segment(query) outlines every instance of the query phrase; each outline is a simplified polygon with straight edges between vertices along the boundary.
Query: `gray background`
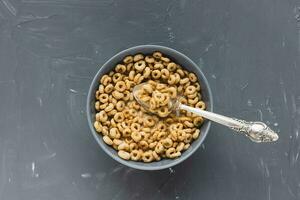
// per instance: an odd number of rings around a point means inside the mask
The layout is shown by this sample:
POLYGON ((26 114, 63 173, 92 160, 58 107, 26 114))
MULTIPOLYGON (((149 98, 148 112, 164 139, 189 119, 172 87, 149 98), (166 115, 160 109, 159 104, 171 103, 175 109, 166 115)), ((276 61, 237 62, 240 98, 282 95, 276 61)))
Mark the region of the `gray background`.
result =
POLYGON ((104 1, 84 0, 0 0, 0 183, 0 200, 92 199, 205 199, 209 200, 220 199, 250 200, 255 199, 289 200, 300 199, 300 140, 299 136, 300 122, 300 71, 299 67, 300 23, 300 3, 295 0, 230 0, 132 1, 110 0, 104 1), (88 127, 85 110, 87 90, 94 74, 105 61, 119 51, 138 44, 157 44, 172 47, 186 54, 201 67, 208 79, 213 91, 216 112, 252 120, 263 120, 280 133, 280 140, 274 144, 255 144, 240 135, 233 135, 232 131, 217 125, 213 126, 203 146, 188 160, 174 168, 161 171, 149 172, 135 170, 122 166, 111 159, 102 151, 93 138, 88 127))

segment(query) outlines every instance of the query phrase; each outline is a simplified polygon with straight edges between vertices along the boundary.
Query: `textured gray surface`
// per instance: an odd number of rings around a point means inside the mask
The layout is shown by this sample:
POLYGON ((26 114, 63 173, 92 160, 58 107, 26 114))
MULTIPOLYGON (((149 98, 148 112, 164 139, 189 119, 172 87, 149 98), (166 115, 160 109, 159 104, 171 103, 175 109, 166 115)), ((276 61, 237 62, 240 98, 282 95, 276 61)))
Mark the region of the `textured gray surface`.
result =
POLYGON ((39 0, 0 0, 0 194, 0 200, 97 199, 226 199, 253 199, 292 200, 300 198, 300 140, 298 136, 300 127, 300 86, 299 76, 300 14, 299 3, 295 0, 230 0, 226 1, 212 0, 153 1, 39 0), (275 144, 261 145, 252 143, 247 139, 219 126, 214 125, 203 146, 189 159, 180 165, 169 170, 150 172, 138 171, 121 166, 102 152, 90 133, 85 114, 85 102, 87 90, 92 78, 99 66, 118 51, 139 44, 158 44, 172 47, 184 53, 198 63, 208 78, 213 90, 216 112, 245 118, 250 120, 259 119, 269 123, 275 130, 280 131, 280 140, 275 144))

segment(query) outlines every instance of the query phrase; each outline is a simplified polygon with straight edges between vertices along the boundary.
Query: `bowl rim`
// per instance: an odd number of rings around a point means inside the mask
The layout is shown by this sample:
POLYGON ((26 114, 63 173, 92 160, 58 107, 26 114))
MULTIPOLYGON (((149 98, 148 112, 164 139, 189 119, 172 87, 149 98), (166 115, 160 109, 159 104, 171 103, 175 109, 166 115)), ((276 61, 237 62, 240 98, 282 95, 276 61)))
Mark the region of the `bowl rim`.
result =
MULTIPOLYGON (((128 167, 129 167, 141 170, 160 170, 172 167, 182 162, 191 156, 201 145, 204 141, 210 129, 211 125, 211 121, 207 120, 207 128, 202 137, 197 139, 200 139, 199 143, 195 147, 191 149, 187 156, 178 158, 167 164, 159 166, 142 166, 136 165, 125 160, 113 154, 108 150, 109 146, 104 146, 102 139, 99 135, 95 130, 93 125, 94 123, 91 118, 92 118, 91 107, 91 100, 94 95, 93 93, 95 82, 98 82, 99 77, 103 70, 105 70, 105 66, 110 65, 111 61, 112 62, 121 55, 127 52, 138 50, 140 49, 141 51, 145 48, 150 48, 157 49, 157 51, 163 51, 163 50, 167 51, 172 52, 181 56, 181 57, 189 62, 197 68, 201 76, 201 82, 206 86, 208 102, 210 103, 210 111, 213 111, 213 98, 210 86, 204 74, 198 65, 188 57, 182 53, 176 50, 169 47, 158 45, 137 45, 139 46, 134 46, 123 50, 115 54, 109 59, 99 68, 92 81, 90 85, 87 97, 86 107, 86 111, 89 127, 94 137, 98 144, 105 152, 107 154, 113 159, 118 162, 128 167)), ((161 161, 156 161, 159 162, 161 161)))

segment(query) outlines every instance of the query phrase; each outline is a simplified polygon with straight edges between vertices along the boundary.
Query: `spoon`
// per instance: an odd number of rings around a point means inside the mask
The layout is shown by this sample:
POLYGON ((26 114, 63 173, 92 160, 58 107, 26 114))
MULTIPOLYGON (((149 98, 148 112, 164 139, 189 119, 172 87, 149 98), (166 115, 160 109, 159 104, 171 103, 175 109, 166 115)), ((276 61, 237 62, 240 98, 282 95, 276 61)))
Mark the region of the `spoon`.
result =
MULTIPOLYGON (((212 121, 228 127, 238 132, 243 134, 248 137, 252 141, 257 143, 266 142, 273 142, 277 141, 279 137, 277 133, 270 129, 265 123, 258 121, 247 121, 239 119, 229 117, 218 114, 200 109, 188 106, 183 104, 179 102, 180 97, 178 96, 174 99, 170 99, 168 105, 170 112, 174 111, 178 113, 179 110, 183 110, 188 111, 212 121)), ((146 102, 142 101, 138 95, 144 85, 148 84, 150 83, 141 83, 143 84, 136 85, 133 89, 133 95, 139 104, 148 111, 151 112, 149 109, 149 105, 146 104, 146 102)), ((152 112, 154 115, 158 113, 152 112)))

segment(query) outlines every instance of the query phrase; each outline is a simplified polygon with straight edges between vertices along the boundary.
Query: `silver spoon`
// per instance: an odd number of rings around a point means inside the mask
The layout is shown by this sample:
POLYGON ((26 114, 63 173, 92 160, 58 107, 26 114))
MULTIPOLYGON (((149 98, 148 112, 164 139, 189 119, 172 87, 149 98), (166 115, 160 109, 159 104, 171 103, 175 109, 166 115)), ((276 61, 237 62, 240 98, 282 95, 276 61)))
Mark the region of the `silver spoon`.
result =
MULTIPOLYGON (((277 133, 270 129, 265 123, 257 121, 254 122, 250 121, 249 122, 244 120, 229 117, 218 114, 200 109, 188 106, 180 103, 179 101, 179 97, 169 102, 170 110, 174 111, 185 110, 193 113, 203 117, 207 119, 223 125, 228 127, 238 132, 243 134, 248 137, 252 141, 257 143, 266 142, 273 142, 277 141, 279 137, 277 133)), ((148 83, 141 83, 143 84, 136 85, 133 90, 133 94, 138 103, 142 106, 149 111, 149 106, 144 103, 138 96, 138 92, 143 85, 148 83)))

